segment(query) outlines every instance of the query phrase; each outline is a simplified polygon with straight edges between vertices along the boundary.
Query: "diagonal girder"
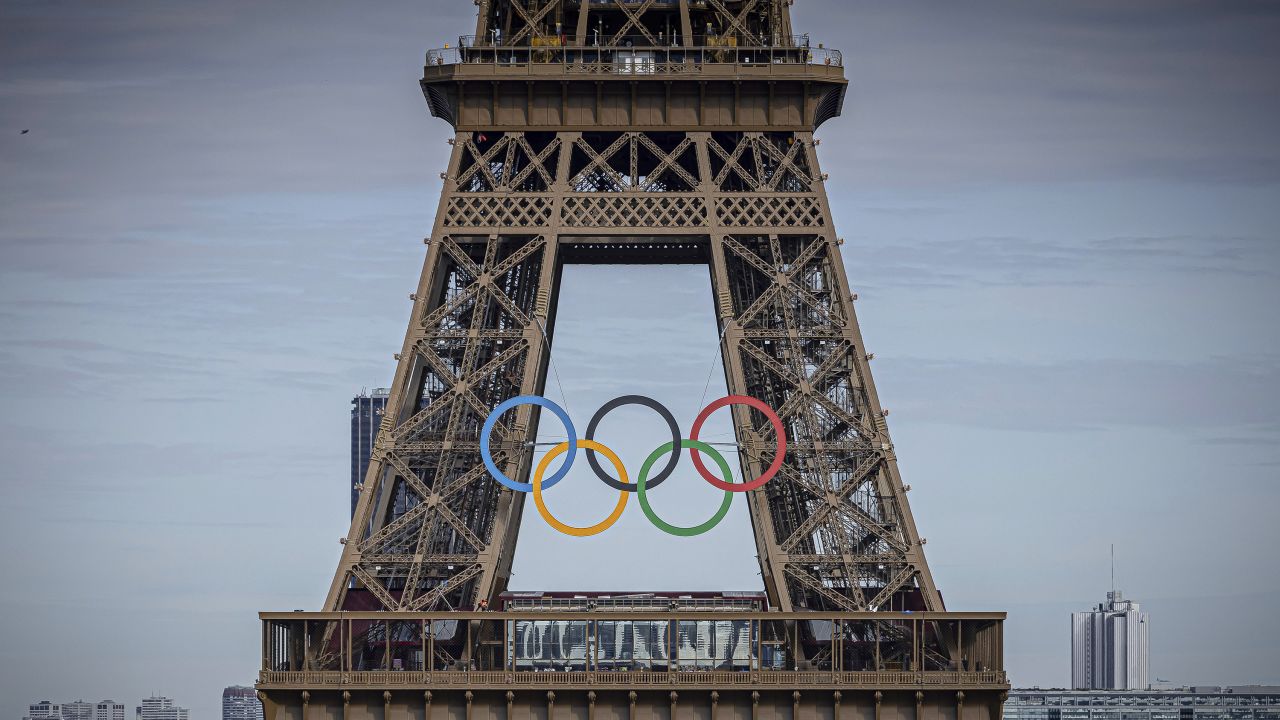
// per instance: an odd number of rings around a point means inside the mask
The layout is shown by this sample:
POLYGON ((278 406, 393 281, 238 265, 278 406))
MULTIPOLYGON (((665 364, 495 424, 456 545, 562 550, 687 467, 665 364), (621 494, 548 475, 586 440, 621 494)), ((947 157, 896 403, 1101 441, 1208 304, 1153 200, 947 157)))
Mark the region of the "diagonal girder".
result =
POLYGON ((763 189, 770 191, 777 191, 780 182, 789 170, 793 176, 804 183, 806 187, 811 186, 813 178, 811 174, 796 163, 803 156, 804 151, 802 143, 793 143, 785 154, 776 147, 762 138, 754 144, 764 155, 768 155, 776 164, 773 175, 766 180, 762 177, 763 189))
POLYGON ((427 593, 416 598, 406 609, 410 611, 421 611, 429 609, 436 603, 440 601, 449 590, 449 584, 453 584, 455 588, 468 582, 481 574, 482 568, 477 565, 471 565, 453 575, 441 585, 427 593))
POLYGON ((634 0, 614 0, 614 6, 624 14, 627 19, 614 34, 606 45, 617 46, 624 38, 627 31, 632 27, 636 27, 652 45, 656 46, 660 44, 658 40, 647 28, 642 21, 643 14, 654 5, 657 0, 643 0, 637 9, 632 10, 630 6, 634 4, 634 0))
POLYGON ((878 608, 886 603, 890 599, 897 589, 907 583, 916 573, 916 569, 909 565, 902 567, 890 580, 886 582, 884 588, 873 598, 867 604, 868 608, 878 608))
MULTIPOLYGON (((697 188, 698 180, 678 163, 680 157, 693 145, 693 141, 686 136, 670 153, 664 151, 645 135, 641 134, 638 138, 639 144, 647 149, 658 158, 658 165, 648 174, 649 179, 659 177, 664 172, 671 170, 692 188, 697 188)), ((654 181, 650 180, 644 189, 651 190, 654 181)))
POLYGON ((732 28, 738 31, 747 44, 754 45, 763 45, 761 39, 749 30, 745 21, 751 11, 758 4, 759 0, 746 0, 736 15, 731 11, 719 0, 708 0, 709 5, 714 8, 717 14, 732 28))
POLYGON ((525 136, 520 135, 513 144, 523 150, 528 160, 526 166, 513 176, 509 181, 505 181, 505 171, 503 189, 512 189, 520 187, 523 182, 536 171, 547 187, 549 187, 555 182, 552 172, 547 170, 545 165, 547 158, 560 148, 560 138, 555 139, 539 152, 535 152, 525 136))
POLYGON ((560 2, 547 2, 543 7, 532 13, 525 8, 520 0, 511 0, 508 4, 524 22, 524 26, 507 40, 507 44, 514 46, 526 37, 543 37, 539 24, 552 10, 559 6, 560 2))
POLYGON ((718 143, 713 140, 709 143, 709 150, 723 161, 724 165, 713 179, 715 186, 722 187, 731 172, 735 173, 755 191, 762 189, 756 173, 749 172, 740 165, 741 156, 753 145, 749 136, 744 136, 735 146, 731 152, 726 152, 718 143))
POLYGON ((482 174, 490 190, 497 190, 501 183, 492 171, 492 162, 499 152, 505 152, 509 144, 509 136, 504 136, 495 141, 487 151, 481 152, 473 140, 467 139, 463 145, 468 152, 472 159, 472 165, 458 175, 456 181, 459 186, 463 186, 467 183, 477 174, 482 174))
POLYGON ((855 611, 864 610, 866 606, 861 603, 858 598, 851 598, 836 592, 827 587, 807 573, 802 571, 790 564, 786 564, 785 569, 786 575, 796 580, 809 589, 815 591, 823 598, 831 603, 833 607, 843 611, 855 611))
POLYGON ((623 133, 602 151, 596 151, 588 141, 578 137, 574 142, 574 146, 580 148, 587 157, 588 161, 587 165, 572 178, 574 183, 590 176, 596 169, 612 178, 619 188, 625 188, 629 184, 627 179, 609 164, 615 154, 625 147, 629 147, 632 141, 631 134, 623 133))

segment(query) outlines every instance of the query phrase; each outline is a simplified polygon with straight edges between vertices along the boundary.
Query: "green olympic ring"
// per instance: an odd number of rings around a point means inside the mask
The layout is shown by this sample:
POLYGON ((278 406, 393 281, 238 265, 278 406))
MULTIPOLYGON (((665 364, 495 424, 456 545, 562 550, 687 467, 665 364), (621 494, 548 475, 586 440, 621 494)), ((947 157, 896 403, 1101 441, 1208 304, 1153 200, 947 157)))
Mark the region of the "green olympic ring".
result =
MULTIPOLYGON (((682 537, 693 537, 707 532, 718 525, 725 517, 732 503, 734 492, 726 490, 720 507, 710 519, 694 527, 683 527, 670 524, 658 517, 649 503, 646 492, 646 482, 652 466, 664 455, 674 450, 674 442, 668 441, 656 449, 643 463, 636 482, 638 498, 644 514, 654 526, 671 535, 682 537)), ((728 464, 721 454, 708 444, 697 440, 683 439, 681 443, 681 449, 694 449, 708 454, 718 466, 723 476, 732 482, 733 474, 728 464)))

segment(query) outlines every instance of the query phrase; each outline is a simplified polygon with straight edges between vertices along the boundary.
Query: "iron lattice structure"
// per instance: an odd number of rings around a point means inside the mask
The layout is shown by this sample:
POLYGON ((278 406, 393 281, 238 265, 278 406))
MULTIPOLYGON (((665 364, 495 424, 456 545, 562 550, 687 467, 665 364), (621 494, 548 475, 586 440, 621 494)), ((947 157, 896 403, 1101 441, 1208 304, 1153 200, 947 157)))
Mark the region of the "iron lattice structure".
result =
MULTIPOLYGON (((776 407, 785 425, 787 454, 779 476, 748 496, 753 530, 770 603, 783 611, 943 610, 916 531, 857 322, 813 139, 815 128, 840 113, 845 86, 839 54, 793 35, 784 0, 481 0, 476 35, 428 55, 422 86, 432 112, 453 125, 452 152, 414 308, 369 470, 327 603, 328 609, 422 611, 467 608, 506 589, 525 497, 491 481, 479 456, 479 429, 492 408, 514 395, 541 394, 546 379, 561 269, 565 263, 705 263, 710 271, 728 388, 776 407)), ((534 407, 525 406, 504 416, 493 436, 494 460, 518 481, 529 477, 538 418, 534 407)), ((736 405, 732 414, 745 477, 754 477, 772 462, 776 439, 764 418, 736 405)))

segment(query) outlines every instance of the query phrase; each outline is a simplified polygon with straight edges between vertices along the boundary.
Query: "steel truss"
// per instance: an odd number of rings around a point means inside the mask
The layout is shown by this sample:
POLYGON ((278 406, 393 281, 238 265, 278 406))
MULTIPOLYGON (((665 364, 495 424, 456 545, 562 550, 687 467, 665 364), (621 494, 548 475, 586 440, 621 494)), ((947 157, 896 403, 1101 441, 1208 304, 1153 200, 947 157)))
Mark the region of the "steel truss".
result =
MULTIPOLYGON (((562 264, 706 262, 710 269, 729 391, 761 398, 779 411, 787 436, 786 458, 776 479, 748 495, 754 535, 770 602, 782 610, 942 609, 915 527, 857 322, 811 132, 638 132, 456 132, 437 218, 387 409, 328 603, 329 609, 463 610, 506 589, 525 495, 504 489, 488 477, 479 455, 479 429, 492 408, 510 396, 542 393, 546 378, 562 264)), ((516 480, 528 480, 537 425, 535 409, 525 406, 504 416, 491 439, 495 460, 516 480)), ((769 424, 746 408, 734 407, 733 419, 745 476, 754 477, 772 462, 775 443, 769 424)))

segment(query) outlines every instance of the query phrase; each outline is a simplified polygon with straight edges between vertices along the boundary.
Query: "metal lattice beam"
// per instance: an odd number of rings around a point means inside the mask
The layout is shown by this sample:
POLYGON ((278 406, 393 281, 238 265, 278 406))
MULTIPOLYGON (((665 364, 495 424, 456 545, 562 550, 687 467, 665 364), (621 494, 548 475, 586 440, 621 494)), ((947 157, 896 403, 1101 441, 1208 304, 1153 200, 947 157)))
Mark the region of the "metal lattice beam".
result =
MULTIPOLYGON (((773 604, 786 609, 861 610, 911 602, 940 608, 896 468, 892 445, 875 396, 831 222, 811 137, 805 134, 597 133, 591 137, 566 132, 537 146, 521 133, 496 134, 481 145, 466 132, 456 137, 436 240, 432 242, 387 417, 329 605, 339 609, 353 591, 393 610, 465 607, 506 587, 523 497, 494 484, 479 461, 479 427, 490 409, 510 396, 540 392, 546 380, 546 345, 556 296, 561 233, 588 218, 611 245, 622 247, 669 227, 696 233, 711 262, 727 377, 731 391, 761 398, 775 407, 786 426, 788 453, 777 479, 751 494, 753 525, 773 604), (549 207, 548 214, 513 224, 506 210, 520 199, 549 207), (482 200, 466 225, 448 222, 447 207, 482 200), (755 224, 724 230, 742 208, 759 205, 755 224), (796 216, 777 209, 808 202, 821 210, 817 216, 796 216), (546 191, 513 191, 535 176, 546 191), (664 191, 664 176, 676 178, 681 192, 664 191), (731 173, 749 188, 745 193, 727 181, 731 173), (599 207, 600 216, 580 215, 583 207, 599 207), (781 191, 783 179, 806 193, 781 191)), ((528 476, 537 418, 526 407, 499 420, 492 441, 496 460, 514 479, 528 476)), ((754 476, 773 461, 774 439, 768 425, 743 409, 733 410, 744 473, 754 476)))

